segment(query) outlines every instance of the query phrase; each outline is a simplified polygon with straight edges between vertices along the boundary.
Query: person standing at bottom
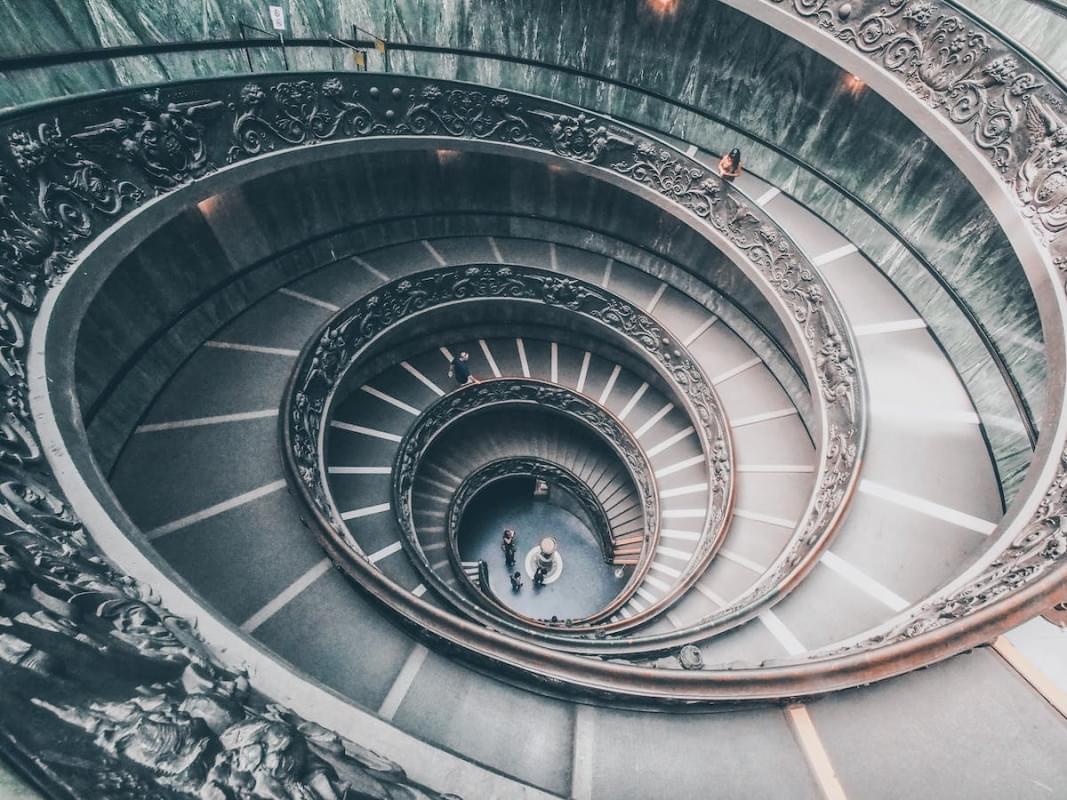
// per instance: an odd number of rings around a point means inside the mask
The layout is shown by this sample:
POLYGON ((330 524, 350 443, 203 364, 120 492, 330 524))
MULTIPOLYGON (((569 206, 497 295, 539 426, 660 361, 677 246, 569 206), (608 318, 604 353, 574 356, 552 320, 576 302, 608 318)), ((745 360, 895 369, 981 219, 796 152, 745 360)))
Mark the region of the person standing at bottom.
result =
POLYGON ((516 546, 517 548, 515 533, 513 529, 504 529, 501 546, 505 556, 506 567, 510 568, 514 566, 516 558, 516 546))
POLYGON ((451 360, 448 375, 449 377, 454 379, 459 386, 463 386, 469 383, 476 383, 478 382, 471 373, 468 363, 470 355, 466 352, 461 352, 451 360))
POLYGON ((521 589, 523 582, 521 578, 521 574, 519 571, 515 571, 510 577, 511 588, 513 592, 517 592, 521 589))

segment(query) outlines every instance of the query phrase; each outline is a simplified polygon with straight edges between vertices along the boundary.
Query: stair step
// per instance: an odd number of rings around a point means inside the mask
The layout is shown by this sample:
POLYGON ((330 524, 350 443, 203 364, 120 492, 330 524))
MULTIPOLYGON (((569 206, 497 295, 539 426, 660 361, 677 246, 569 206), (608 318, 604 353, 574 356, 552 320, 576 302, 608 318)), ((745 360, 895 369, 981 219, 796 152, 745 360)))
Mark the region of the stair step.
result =
POLYGON ((641 544, 645 535, 641 531, 623 534, 613 538, 613 544, 616 548, 628 546, 634 544, 641 544))
POLYGON ((602 501, 605 512, 610 517, 617 516, 625 512, 630 509, 640 506, 636 493, 631 490, 613 502, 602 501))
POLYGON ((640 509, 631 509, 624 513, 608 518, 613 528, 619 528, 634 522, 639 522, 643 519, 643 515, 640 509))
POLYGON ((612 528, 613 541, 617 541, 624 538, 636 536, 642 538, 646 532, 643 524, 630 524, 625 526, 619 526, 612 528))

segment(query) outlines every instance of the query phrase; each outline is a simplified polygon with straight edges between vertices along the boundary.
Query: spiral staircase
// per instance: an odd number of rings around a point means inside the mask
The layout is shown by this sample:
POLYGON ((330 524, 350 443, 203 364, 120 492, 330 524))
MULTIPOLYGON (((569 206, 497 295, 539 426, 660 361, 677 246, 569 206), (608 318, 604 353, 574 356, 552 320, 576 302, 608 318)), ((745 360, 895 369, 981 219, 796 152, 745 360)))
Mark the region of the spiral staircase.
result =
MULTIPOLYGON (((1064 502, 1067 120, 1055 42, 1034 38, 1041 57, 1025 52, 1026 20, 1067 31, 1067 15, 1054 0, 1027 2, 1021 19, 985 21, 983 3, 741 0, 706 4, 651 0, 624 11, 607 66, 554 64, 550 44, 502 42, 493 56, 462 39, 499 7, 423 9, 424 45, 401 3, 379 8, 383 40, 299 38, 160 47, 107 40, 0 59, 10 110, 0 117, 0 356, 6 401, 0 439, 0 756, 0 792, 16 797, 387 798, 914 797, 1057 797, 1067 793, 1067 673, 1064 502), (630 76, 616 57, 666 58, 659 36, 725 70, 776 47, 769 74, 804 66, 767 90, 821 116, 776 138, 759 116, 693 100, 692 87, 658 88, 661 72, 630 76), (895 174, 875 142, 868 174, 821 162, 815 135, 831 135, 841 110, 909 134, 895 174), (76 96, 52 70, 60 63, 86 63, 79 92, 108 75, 152 86, 76 96), (714 167, 734 142, 745 142, 746 171, 729 182, 714 167), (183 68, 217 50, 219 78, 178 81, 183 68), (504 526, 518 530, 514 564, 498 544, 504 526), (475 380, 461 386, 452 368, 462 352, 475 380), (372 71, 350 72, 337 59, 354 51, 372 71), (742 42, 729 53, 707 46, 717 36, 742 42)), ((537 19, 599 44, 596 12, 531 6, 521 28, 538 39, 537 19)), ((92 25, 134 32, 141 23, 107 3, 92 25)))

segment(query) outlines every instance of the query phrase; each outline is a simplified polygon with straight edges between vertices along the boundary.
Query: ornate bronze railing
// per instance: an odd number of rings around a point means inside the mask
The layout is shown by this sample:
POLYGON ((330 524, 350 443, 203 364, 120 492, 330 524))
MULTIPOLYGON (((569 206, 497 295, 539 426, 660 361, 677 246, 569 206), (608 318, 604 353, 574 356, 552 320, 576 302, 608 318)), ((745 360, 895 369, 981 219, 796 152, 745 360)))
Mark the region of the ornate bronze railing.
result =
MULTIPOLYGON (((709 501, 697 549, 671 593, 656 604, 625 619, 602 624, 614 629, 634 627, 674 601, 703 573, 725 536, 733 493, 732 456, 728 426, 710 382, 681 343, 649 315, 603 288, 552 272, 528 267, 487 265, 436 269, 386 284, 337 314, 301 357, 287 401, 286 423, 287 453, 308 497, 334 533, 343 536, 345 529, 329 496, 322 459, 322 433, 335 392, 349 368, 358 363, 377 337, 412 316, 453 304, 492 300, 543 304, 584 319, 602 332, 627 344, 655 368, 693 422, 701 442, 708 473, 709 501)), ((398 462, 398 470, 405 471, 412 465, 398 462)))
MULTIPOLYGON (((105 563, 66 498, 93 521, 97 535, 123 567, 156 576, 169 601, 189 610, 200 606, 139 548, 121 544, 139 536, 106 494, 106 483, 91 460, 74 402, 70 307, 79 308, 87 276, 95 280, 115 266, 106 253, 116 235, 136 241, 178 208, 182 198, 271 167, 267 156, 284 154, 289 165, 311 157, 309 148, 329 144, 336 155, 389 137, 398 146, 442 146, 505 150, 518 156, 563 160, 573 169, 614 181, 659 203, 722 246, 787 316, 810 375, 820 426, 819 498, 790 547, 791 583, 799 580, 827 540, 855 481, 863 440, 864 396, 844 318, 818 273, 759 206, 688 157, 653 138, 597 115, 527 95, 410 77, 344 73, 287 75, 189 82, 62 101, 0 116, 0 382, 6 399, 0 421, 0 509, 27 556, 15 558, 19 578, 5 591, 30 613, 55 614, 65 606, 48 598, 61 591, 87 611, 54 623, 99 645, 92 672, 114 682, 86 685, 63 702, 86 715, 95 700, 136 695, 113 666, 116 641, 128 643, 137 658, 164 652, 169 665, 198 665, 198 680, 165 679, 167 703, 221 691, 239 716, 250 720, 269 713, 256 695, 245 694, 237 674, 202 666, 212 658, 189 624, 167 613, 147 589, 105 563), (835 436, 843 442, 839 455, 827 456, 835 436), (33 326, 36 339, 31 349, 25 333, 33 326)), ((819 666, 797 675, 767 670, 699 674, 636 668, 556 653, 471 624, 423 603, 404 606, 403 616, 482 658, 589 690, 683 699, 743 698, 815 691, 870 679, 866 674, 835 672, 833 679, 819 666)), ((28 698, 60 683, 47 668, 48 654, 29 644, 33 633, 17 625, 3 634, 24 656, 0 663, 5 688, 4 729, 13 740, 34 741, 28 698), (20 680, 27 668, 44 677, 32 693, 20 680)), ((317 345, 313 380, 325 380, 337 369, 349 343, 331 329, 317 345)), ((106 774, 125 775, 118 759, 104 763, 95 755, 93 775, 53 759, 48 773, 90 781, 106 774)), ((227 649, 255 647, 230 628, 212 623, 211 632, 227 649)), ((319 451, 317 434, 298 443, 294 462, 303 477, 307 456, 319 451)), ((368 591, 382 597, 395 589, 385 578, 364 578, 368 591)), ((310 393, 288 411, 301 416, 326 398, 310 393)), ((99 753, 89 736, 70 735, 66 747, 99 753)), ((689 373, 685 363, 671 362, 682 381, 689 373)), ((304 737, 306 728, 288 722, 291 736, 304 737)), ((154 773, 170 787, 179 779, 154 773)))
MULTIPOLYGON (((65 758, 34 739, 35 707, 51 710, 86 731, 135 730, 137 715, 118 720, 118 710, 97 700, 144 696, 121 682, 125 670, 108 668, 124 657, 146 659, 160 668, 155 715, 168 714, 174 730, 199 722, 190 700, 216 699, 244 740, 269 723, 272 738, 282 732, 331 760, 345 750, 344 769, 355 766, 371 781, 404 782, 395 767, 336 740, 249 692, 241 676, 218 666, 190 623, 168 613, 148 589, 106 563, 63 494, 79 484, 66 446, 85 447, 78 435, 48 425, 71 383, 49 385, 53 356, 42 351, 53 338, 52 310, 82 252, 135 207, 216 171, 230 157, 234 163, 265 150, 395 130, 370 124, 376 118, 406 122, 409 108, 357 111, 353 85, 393 88, 426 86, 411 79, 348 76, 266 78, 242 88, 244 80, 179 85, 145 93, 121 92, 4 117, 0 167, 0 288, 6 305, 0 314, 0 376, 6 401, 2 419, 0 504, 9 525, 3 555, 6 603, 16 603, 71 642, 67 666, 79 669, 73 652, 93 652, 94 683, 77 686, 59 706, 40 696, 72 688, 56 676, 56 655, 29 644, 34 634, 18 622, 4 631, 6 653, 21 653, 0 663, 5 698, 3 726, 9 741, 24 741, 26 750, 8 751, 46 786, 93 796, 119 787, 139 795, 202 791, 210 765, 176 775, 162 767, 170 751, 136 768, 106 747, 116 737, 64 736, 65 758), (45 299, 35 350, 31 360, 26 337, 45 299), (268 116, 263 124, 237 122, 251 111, 268 116)), ((1064 93, 1034 66, 957 10, 937 2, 844 2, 766 0, 869 59, 869 67, 927 100, 948 123, 961 127, 966 148, 989 159, 1015 197, 1016 223, 1033 224, 1046 272, 1031 282, 1056 291, 1043 312, 1046 338, 1052 345, 1053 391, 1033 474, 997 533, 998 553, 927 602, 909 623, 864 643, 865 652, 840 653, 822 663, 704 673, 632 668, 559 654, 548 660, 537 649, 485 631, 479 648, 507 663, 539 663, 550 680, 572 680, 575 687, 694 700, 786 697, 827 691, 887 677, 980 644, 1061 598, 1067 570, 1067 545, 1060 521, 1067 506, 1067 473, 1062 413, 1064 367, 1062 281, 1065 241, 1060 189, 1065 176, 1064 93)), ((780 260, 796 290, 819 286, 775 227, 743 197, 712 180, 711 205, 687 206, 725 237, 737 237, 772 283, 780 260)), ((600 165, 608 131, 642 141, 639 134, 586 114, 584 124, 560 124, 559 156, 600 165), (568 146, 580 129, 584 145, 568 146)), ((480 92, 478 101, 406 133, 490 140, 508 126, 488 122, 480 110, 489 100, 480 92)), ((854 410, 860 390, 848 365, 848 339, 828 349, 820 388, 854 410), (834 391, 842 377, 852 389, 834 391)), ((693 181, 640 181, 671 200, 693 181)), ((286 770, 291 785, 323 774, 301 772, 311 761, 291 761, 286 770)), ((812 336, 812 351, 840 329, 834 311, 819 311, 834 323, 812 336)), ((857 460, 863 433, 857 427, 846 439, 857 460)), ((663 148, 675 168, 705 172, 663 148)), ((499 92, 507 102, 552 104, 499 92)), ((226 745, 205 747, 228 765, 226 745)), ((579 112, 557 105, 554 112, 574 121, 579 112)), ((452 635, 474 637, 478 632, 458 624, 452 635)), ((847 491, 852 478, 827 478, 847 491)))
MULTIPOLYGON (((44 188, 27 213, 10 216, 14 257, 9 271, 14 298, 29 305, 54 270, 60 270, 95 227, 120 217, 153 191, 160 194, 212 174, 223 161, 232 164, 292 147, 392 136, 402 143, 421 136, 466 146, 506 145, 519 155, 533 151, 568 160, 574 168, 611 178, 665 204, 725 248, 777 305, 786 308, 800 349, 806 352, 820 423, 818 496, 813 498, 785 552, 770 569, 779 586, 792 587, 811 568, 827 543, 855 482, 863 437, 863 391, 845 321, 825 284, 761 208, 691 159, 647 135, 565 105, 504 91, 489 95, 473 86, 396 76, 350 75, 307 75, 262 81, 212 81, 141 93, 119 93, 93 98, 95 123, 78 114, 71 127, 38 109, 20 118, 11 137, 11 152, 23 192, 38 179, 44 188)), ((703 537, 701 557, 713 556, 716 537, 703 537)), ((733 615, 738 622, 755 606, 749 602, 733 615)), ((694 561, 689 576, 695 580, 700 562, 694 561)))
MULTIPOLYGON (((736 133, 788 163, 798 167, 828 186, 898 241, 934 280, 966 319, 999 372, 1031 448, 1038 438, 1033 412, 1024 398, 1018 377, 990 333, 986 324, 952 284, 933 265, 928 257, 892 223, 888 221, 867 201, 826 173, 823 168, 749 128, 720 114, 715 107, 702 106, 617 76, 593 71, 569 64, 557 63, 519 54, 423 42, 387 41, 388 51, 441 55, 462 62, 520 65, 624 90, 658 105, 680 110, 736 133)), ((21 55, 0 59, 0 71, 9 75, 62 64, 109 62, 116 59, 156 56, 167 53, 193 54, 209 51, 238 51, 250 47, 273 49, 282 46, 274 39, 213 39, 175 42, 154 42, 21 55)), ((340 44, 374 48, 375 41, 327 37, 294 37, 285 41, 286 45, 334 51, 340 44)), ((1065 82, 1020 43, 1001 35, 1005 42, 1017 49, 1063 88, 1065 82)), ((670 134, 650 119, 637 120, 620 113, 612 113, 615 119, 659 135, 670 134)), ((988 28, 976 12, 950 0, 946 0, 946 7, 955 6, 988 28)), ((1031 0, 1055 9, 1063 7, 1058 0, 1031 0)))
MULTIPOLYGON (((449 588, 444 579, 436 573, 422 549, 414 520, 412 489, 417 480, 419 465, 438 439, 451 427, 476 414, 481 415, 492 409, 527 406, 561 415, 593 433, 611 449, 627 472, 641 502, 644 532, 640 560, 623 589, 610 603, 587 618, 572 620, 566 625, 548 623, 521 615, 506 606, 497 609, 509 617, 520 619, 526 627, 577 634, 604 630, 605 625, 597 623, 625 604, 640 585, 647 571, 659 538, 659 502, 653 471, 643 451, 624 424, 608 411, 583 395, 559 385, 531 379, 502 378, 484 381, 459 388, 431 404, 405 433, 397 451, 393 472, 393 507, 401 535, 413 563, 429 586, 469 615, 481 621, 488 621, 481 607, 473 607, 449 588)), ((449 543, 454 545, 455 528, 451 524, 445 527, 449 543)), ((593 496, 594 510, 602 511, 593 496)), ((573 482, 583 488, 582 482, 575 478, 573 482)), ((453 523, 451 512, 445 518, 453 523)), ((454 499, 451 511, 457 512, 454 499)))

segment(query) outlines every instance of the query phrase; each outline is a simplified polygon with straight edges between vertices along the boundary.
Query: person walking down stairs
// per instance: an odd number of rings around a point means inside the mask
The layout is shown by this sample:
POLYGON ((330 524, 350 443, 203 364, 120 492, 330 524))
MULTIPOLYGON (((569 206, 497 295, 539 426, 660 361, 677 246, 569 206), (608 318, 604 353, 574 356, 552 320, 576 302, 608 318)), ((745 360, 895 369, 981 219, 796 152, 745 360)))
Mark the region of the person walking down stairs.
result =
POLYGON ((450 378, 454 378, 457 384, 461 386, 471 383, 476 383, 477 381, 471 373, 468 363, 470 355, 466 352, 461 352, 453 358, 450 365, 448 374, 450 378))

